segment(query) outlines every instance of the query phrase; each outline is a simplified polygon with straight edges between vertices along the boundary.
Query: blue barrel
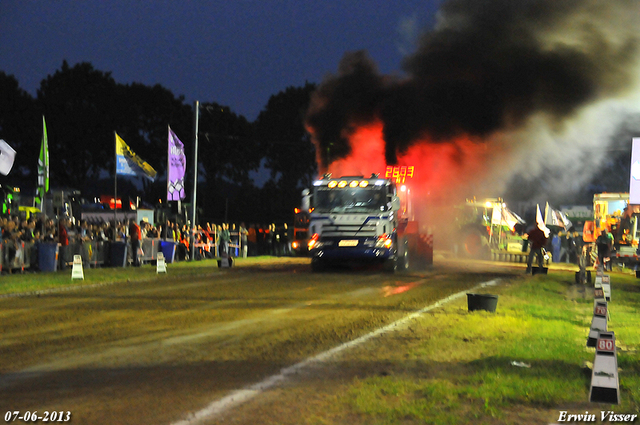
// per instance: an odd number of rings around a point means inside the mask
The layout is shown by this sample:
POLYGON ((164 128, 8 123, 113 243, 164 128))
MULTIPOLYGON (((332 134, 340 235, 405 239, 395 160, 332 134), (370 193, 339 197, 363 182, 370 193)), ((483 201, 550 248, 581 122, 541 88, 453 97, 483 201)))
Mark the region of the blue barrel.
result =
POLYGON ((110 253, 111 267, 125 267, 127 264, 127 242, 112 242, 111 245, 110 253))
POLYGON ((59 248, 57 243, 39 243, 38 246, 38 266, 40 271, 47 272, 54 272, 57 270, 58 258, 58 248, 59 248))
POLYGON ((160 243, 161 251, 163 254, 166 263, 172 263, 174 262, 176 247, 176 243, 171 241, 161 241, 160 243))

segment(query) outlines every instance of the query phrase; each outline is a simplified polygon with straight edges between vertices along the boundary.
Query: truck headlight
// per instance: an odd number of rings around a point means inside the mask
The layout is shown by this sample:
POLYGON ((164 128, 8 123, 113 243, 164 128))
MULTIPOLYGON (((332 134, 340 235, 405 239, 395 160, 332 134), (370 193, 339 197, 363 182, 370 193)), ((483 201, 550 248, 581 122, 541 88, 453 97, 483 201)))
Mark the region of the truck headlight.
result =
POLYGON ((319 247, 320 245, 318 241, 319 239, 319 235, 316 233, 314 233, 310 239, 308 243, 308 249, 310 250, 314 248, 315 247, 319 247))
POLYGON ((387 249, 391 248, 393 242, 392 239, 385 234, 384 234, 380 236, 379 236, 377 241, 376 244, 376 248, 387 248, 387 249))

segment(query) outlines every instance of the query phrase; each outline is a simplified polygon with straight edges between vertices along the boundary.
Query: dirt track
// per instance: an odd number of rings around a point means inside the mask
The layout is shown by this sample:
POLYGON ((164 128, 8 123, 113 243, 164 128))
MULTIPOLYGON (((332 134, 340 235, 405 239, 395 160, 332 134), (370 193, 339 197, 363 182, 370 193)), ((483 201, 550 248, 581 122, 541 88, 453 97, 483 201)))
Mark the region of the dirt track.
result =
POLYGON ((74 424, 170 424, 237 389, 256 382, 308 357, 364 334, 448 295, 495 276, 495 266, 466 271, 437 266, 427 272, 390 275, 374 271, 340 271, 316 274, 310 272, 307 259, 293 259, 283 263, 234 268, 200 278, 181 278, 172 274, 147 282, 133 282, 79 290, 0 300, 0 416, 8 411, 33 412, 70 411, 74 424))

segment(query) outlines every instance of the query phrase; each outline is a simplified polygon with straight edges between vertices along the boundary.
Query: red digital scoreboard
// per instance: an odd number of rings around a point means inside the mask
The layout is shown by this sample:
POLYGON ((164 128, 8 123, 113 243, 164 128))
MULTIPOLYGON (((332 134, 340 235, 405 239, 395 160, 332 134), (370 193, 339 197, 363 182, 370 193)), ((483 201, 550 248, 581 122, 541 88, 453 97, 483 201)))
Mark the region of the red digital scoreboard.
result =
POLYGON ((395 183, 403 184, 407 178, 411 178, 414 176, 415 166, 386 166, 385 179, 395 179, 395 183))

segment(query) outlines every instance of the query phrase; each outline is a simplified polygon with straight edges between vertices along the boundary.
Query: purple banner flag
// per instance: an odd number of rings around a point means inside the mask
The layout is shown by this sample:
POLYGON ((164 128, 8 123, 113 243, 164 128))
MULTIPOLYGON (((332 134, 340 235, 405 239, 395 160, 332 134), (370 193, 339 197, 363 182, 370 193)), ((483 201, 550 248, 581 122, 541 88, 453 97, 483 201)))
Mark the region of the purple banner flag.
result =
POLYGON ((167 201, 178 201, 185 198, 185 194, 184 179, 186 167, 186 159, 183 144, 169 127, 168 132, 168 165, 167 188, 167 201))

